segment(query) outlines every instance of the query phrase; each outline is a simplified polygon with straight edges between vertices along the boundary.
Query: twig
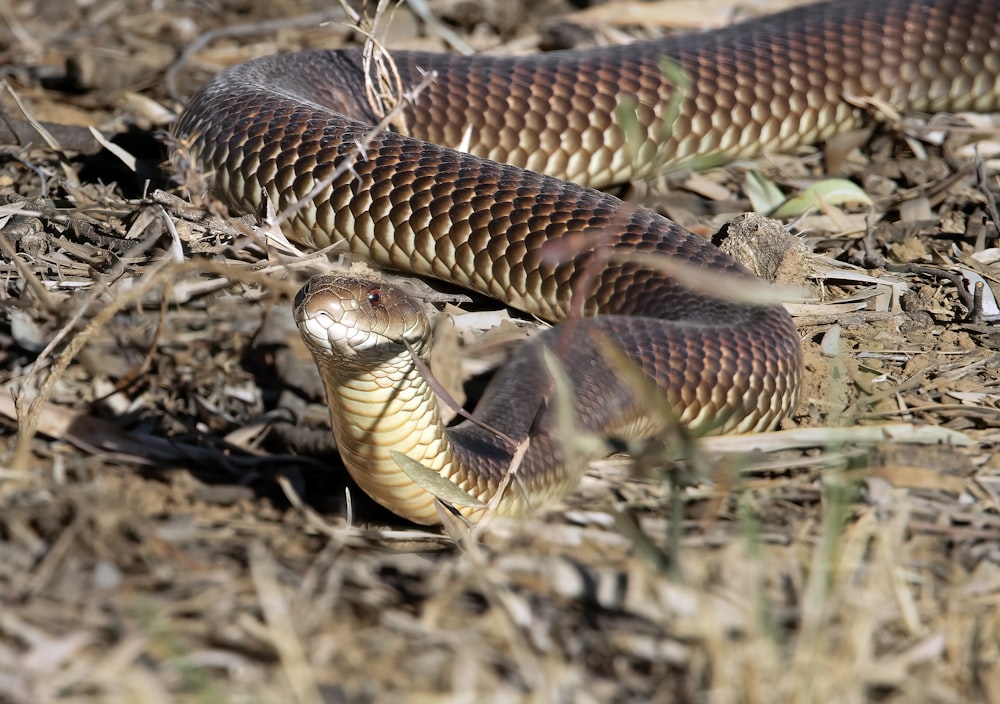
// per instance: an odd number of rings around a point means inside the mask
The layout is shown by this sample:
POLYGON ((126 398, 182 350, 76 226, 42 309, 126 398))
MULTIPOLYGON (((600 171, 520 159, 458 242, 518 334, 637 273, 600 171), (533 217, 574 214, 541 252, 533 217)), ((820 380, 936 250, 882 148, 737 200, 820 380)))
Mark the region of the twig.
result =
POLYGON ((436 17, 428 6, 425 0, 406 0, 413 13, 418 17, 450 46, 457 52, 464 55, 471 55, 477 52, 458 36, 458 34, 436 17))
MULTIPOLYGON (((51 395, 56 383, 63 375, 71 362, 93 336, 102 329, 119 311, 136 302, 159 285, 169 286, 187 272, 214 273, 231 281, 237 274, 241 280, 279 288, 291 297, 295 287, 285 282, 277 281, 249 266, 242 268, 200 261, 188 261, 178 264, 165 257, 152 265, 144 278, 99 311, 90 321, 85 328, 69 338, 69 342, 52 364, 45 379, 27 409, 23 409, 27 382, 21 386, 22 391, 18 398, 18 433, 10 468, 20 472, 27 468, 32 440, 37 430, 38 419, 45 402, 51 395)), ((35 361, 31 375, 40 373, 40 360, 73 330, 76 323, 89 307, 90 299, 81 305, 57 336, 35 361)))
POLYGON ((502 440, 514 451, 518 446, 518 442, 509 436, 477 418, 471 413, 465 410, 451 395, 437 379, 430 367, 419 355, 408 340, 404 339, 404 344, 410 355, 417 370, 431 387, 434 392, 452 411, 502 440))
MULTIPOLYGON (((5 233, 0 228, 0 254, 6 259, 13 262, 19 273, 23 278, 27 288, 30 289, 47 311, 55 314, 57 306, 49 292, 33 271, 18 255, 5 233)), ((6 224, 6 220, 0 222, 0 227, 6 224)))
POLYGON ((240 37, 258 34, 263 35, 273 34, 284 29, 321 24, 342 18, 341 11, 335 10, 326 10, 298 16, 224 27, 205 32, 192 41, 171 64, 165 72, 165 83, 168 95, 174 100, 182 101, 177 90, 177 74, 190 60, 202 48, 218 39, 229 37, 240 37))
POLYGON ((38 134, 46 143, 49 147, 55 151, 61 152, 62 148, 60 144, 46 128, 32 116, 18 95, 5 80, 1 80, 0 84, 8 93, 24 116, 38 134))
POLYGON ((306 651, 299 636, 293 628, 294 621, 287 605, 288 598, 280 586, 273 558, 261 542, 255 541, 250 544, 249 555, 250 573, 257 592, 259 604, 268 628, 271 644, 277 652, 296 702, 300 704, 319 704, 323 701, 314 672, 306 655, 306 651))
MULTIPOLYGON (((296 214, 336 180, 354 166, 350 158, 345 158, 334 170, 329 176, 315 183, 313 187, 301 198, 290 203, 275 216, 274 224, 279 227, 296 214)), ((415 99, 425 87, 435 80, 436 74, 432 72, 425 75, 418 84, 407 96, 406 100, 400 102, 359 140, 356 145, 355 156, 364 159, 365 151, 378 136, 389 128, 393 120, 407 103, 415 99)))
POLYGON ((17 407, 19 418, 17 439, 10 467, 16 470, 27 470, 31 443, 37 429, 38 419, 45 401, 49 398, 56 384, 77 354, 91 337, 103 328, 116 313, 157 286, 165 279, 164 272, 169 271, 170 260, 163 259, 153 265, 146 278, 100 311, 85 328, 74 336, 53 363, 46 377, 25 411, 23 407, 28 380, 40 372, 41 363, 48 355, 74 328, 77 322, 103 289, 96 287, 36 359, 31 372, 21 387, 17 400, 17 407))
POLYGON ((976 186, 984 199, 989 216, 995 230, 1000 231, 1000 211, 997 206, 995 195, 989 187, 985 161, 979 153, 977 148, 975 158, 976 186))

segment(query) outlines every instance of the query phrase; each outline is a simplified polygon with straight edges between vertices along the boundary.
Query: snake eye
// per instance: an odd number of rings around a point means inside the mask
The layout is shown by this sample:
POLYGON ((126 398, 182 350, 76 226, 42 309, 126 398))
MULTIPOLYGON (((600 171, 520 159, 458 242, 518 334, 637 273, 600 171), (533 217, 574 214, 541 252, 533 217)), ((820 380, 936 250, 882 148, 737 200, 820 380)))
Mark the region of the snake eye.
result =
POLYGON ((381 298, 380 290, 377 288, 373 288, 368 291, 366 298, 369 304, 373 306, 379 305, 381 298))

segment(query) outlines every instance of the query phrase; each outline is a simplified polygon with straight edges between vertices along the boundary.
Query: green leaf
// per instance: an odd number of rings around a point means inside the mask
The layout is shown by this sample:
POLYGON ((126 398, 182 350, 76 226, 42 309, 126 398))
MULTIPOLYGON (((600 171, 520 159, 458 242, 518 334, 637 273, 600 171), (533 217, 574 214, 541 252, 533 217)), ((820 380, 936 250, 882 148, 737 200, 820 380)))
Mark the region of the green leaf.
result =
POLYGON ((660 60, 659 67, 662 74, 675 89, 671 94, 663 114, 660 138, 666 140, 672 135, 674 123, 679 115, 684 101, 691 88, 692 78, 683 68, 680 64, 668 58, 660 60))
POLYGON ((616 107, 616 115, 620 126, 624 134, 624 145, 631 159, 635 159, 644 141, 644 130, 638 119, 636 102, 633 96, 626 95, 622 97, 621 101, 616 107))
POLYGON ((849 180, 837 178, 821 180, 809 187, 796 197, 791 198, 771 213, 771 216, 779 219, 797 217, 813 210, 820 209, 823 204, 840 205, 849 203, 867 205, 871 205, 872 201, 864 191, 856 184, 849 180))
POLYGON ((756 170, 751 170, 746 173, 743 185, 743 189, 751 202, 752 207, 755 212, 766 215, 778 208, 786 199, 784 194, 776 184, 762 173, 756 170))
POLYGON ((572 383, 561 362, 549 348, 542 347, 543 360, 553 380, 553 395, 552 402, 555 406, 558 435, 562 442, 569 466, 582 466, 589 458, 603 456, 609 454, 609 447, 600 436, 586 432, 578 427, 574 393, 572 383))
POLYGON ((390 455, 399 468, 413 481, 441 501, 453 506, 462 506, 480 509, 486 508, 486 504, 473 497, 453 482, 442 475, 400 452, 390 449, 390 455))

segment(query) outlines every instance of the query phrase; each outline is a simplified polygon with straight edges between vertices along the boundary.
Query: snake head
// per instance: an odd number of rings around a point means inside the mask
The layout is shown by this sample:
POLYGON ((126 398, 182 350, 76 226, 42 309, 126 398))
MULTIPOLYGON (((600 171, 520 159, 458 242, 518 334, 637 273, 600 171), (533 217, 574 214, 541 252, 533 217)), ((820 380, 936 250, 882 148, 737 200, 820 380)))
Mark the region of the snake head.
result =
POLYGON ((313 277, 297 294, 294 304, 294 317, 304 341, 321 366, 356 367, 360 365, 367 367, 391 360, 408 351, 407 344, 419 354, 424 354, 430 343, 431 326, 421 303, 398 287, 378 280, 351 275, 326 274, 313 277))

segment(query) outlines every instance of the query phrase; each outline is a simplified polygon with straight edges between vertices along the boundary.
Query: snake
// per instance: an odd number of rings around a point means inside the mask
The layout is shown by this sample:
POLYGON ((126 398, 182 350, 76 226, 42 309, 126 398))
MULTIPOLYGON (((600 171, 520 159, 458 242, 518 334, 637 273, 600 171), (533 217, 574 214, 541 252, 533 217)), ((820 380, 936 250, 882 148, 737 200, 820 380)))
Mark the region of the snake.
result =
POLYGON ((447 428, 425 363, 430 325, 420 299, 377 274, 327 273, 313 277, 296 296, 293 314, 323 380, 338 450, 351 477, 376 501, 410 522, 433 524, 443 521, 441 492, 406 468, 411 460, 460 490, 446 504, 475 523, 488 514, 521 516, 571 492, 603 437, 650 438, 673 424, 695 434, 773 430, 797 405, 803 370, 801 341, 787 309, 775 302, 758 303, 720 290, 755 283, 753 276, 714 245, 657 213, 597 189, 655 178, 668 172, 814 144, 867 124, 874 109, 924 112, 997 110, 1000 105, 1000 0, 836 0, 792 9, 721 29, 616 46, 515 56, 390 52, 403 99, 390 113, 369 99, 379 73, 362 49, 310 50, 268 56, 224 69, 192 97, 173 128, 178 159, 198 166, 210 190, 235 212, 287 214, 282 231, 306 248, 339 244, 339 251, 381 269, 441 280, 474 291, 555 325, 525 342, 497 374, 470 417, 447 428), (659 391, 669 412, 651 412, 649 396, 632 371, 659 391))

